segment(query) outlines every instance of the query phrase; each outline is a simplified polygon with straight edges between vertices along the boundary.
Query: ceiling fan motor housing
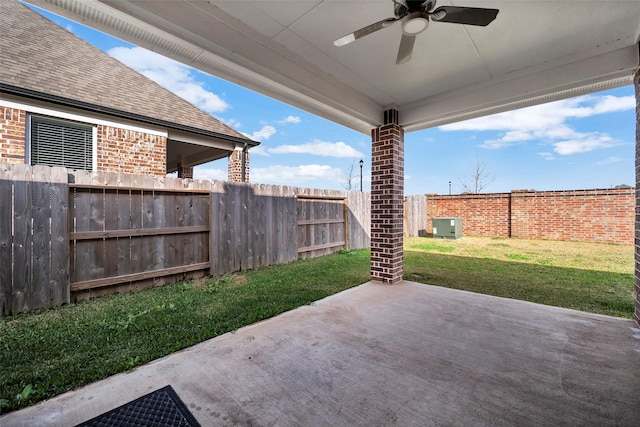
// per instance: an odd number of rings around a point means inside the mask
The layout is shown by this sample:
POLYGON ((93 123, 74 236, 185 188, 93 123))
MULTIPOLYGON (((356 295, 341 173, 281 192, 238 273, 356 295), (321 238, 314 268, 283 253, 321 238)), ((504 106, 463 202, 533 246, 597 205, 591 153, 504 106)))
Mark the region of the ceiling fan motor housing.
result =
POLYGON ((428 26, 429 22, 428 16, 426 12, 418 11, 409 13, 402 21, 402 30, 403 34, 410 36, 414 36, 419 34, 426 30, 428 26))

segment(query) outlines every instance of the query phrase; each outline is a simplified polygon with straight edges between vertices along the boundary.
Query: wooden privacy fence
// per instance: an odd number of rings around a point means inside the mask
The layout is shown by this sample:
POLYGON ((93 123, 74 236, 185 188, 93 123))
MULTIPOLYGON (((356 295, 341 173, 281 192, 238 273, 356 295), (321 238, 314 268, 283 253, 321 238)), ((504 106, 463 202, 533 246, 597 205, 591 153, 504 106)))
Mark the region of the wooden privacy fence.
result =
POLYGON ((345 248, 361 248, 369 245, 367 193, 350 193, 348 201, 340 191, 305 189, 295 187, 199 181, 109 173, 92 173, 55 168, 0 164, 0 315, 4 316, 110 293, 122 292, 210 274, 214 276, 326 254, 345 248))
POLYGON ((67 226, 68 204, 67 170, 63 168, 53 168, 41 166, 30 167, 0 163, 0 315, 4 316, 29 310, 69 303, 68 261, 68 230, 67 226))
POLYGON ((298 245, 297 252, 299 258, 311 258, 324 255, 348 247, 348 205, 344 196, 317 195, 304 194, 297 197, 297 239, 298 245))
POLYGON ((120 292, 172 282, 187 277, 192 273, 209 268, 210 192, 203 183, 190 181, 187 188, 180 188, 181 181, 120 174, 92 174, 76 171, 73 183, 69 184, 71 206, 69 220, 70 228, 70 289, 73 301, 107 293, 120 292))
POLYGON ((297 244, 295 230, 296 188, 284 186, 238 184, 213 181, 211 193, 212 225, 210 242, 211 252, 211 260, 210 275, 215 276, 270 265, 290 262, 297 258, 297 244))
POLYGON ((421 236, 426 236, 427 234, 426 227, 427 229, 427 211, 426 207, 427 203, 427 198, 423 195, 415 195, 413 196, 406 196, 404 200, 404 235, 412 237, 421 236))

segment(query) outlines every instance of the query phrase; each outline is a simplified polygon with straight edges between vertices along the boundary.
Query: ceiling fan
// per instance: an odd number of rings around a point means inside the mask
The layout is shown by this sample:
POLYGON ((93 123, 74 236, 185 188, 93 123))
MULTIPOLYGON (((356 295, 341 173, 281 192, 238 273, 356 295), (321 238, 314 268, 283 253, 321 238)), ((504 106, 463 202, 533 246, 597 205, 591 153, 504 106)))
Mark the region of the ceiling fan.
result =
POLYGON ((343 46, 389 26, 401 20, 402 34, 396 64, 401 64, 406 62, 411 58, 416 36, 426 30, 430 21, 443 22, 480 26, 487 26, 495 19, 499 11, 498 9, 492 9, 468 7, 446 6, 435 8, 437 0, 393 0, 395 17, 388 18, 362 28, 335 40, 334 46, 343 46))

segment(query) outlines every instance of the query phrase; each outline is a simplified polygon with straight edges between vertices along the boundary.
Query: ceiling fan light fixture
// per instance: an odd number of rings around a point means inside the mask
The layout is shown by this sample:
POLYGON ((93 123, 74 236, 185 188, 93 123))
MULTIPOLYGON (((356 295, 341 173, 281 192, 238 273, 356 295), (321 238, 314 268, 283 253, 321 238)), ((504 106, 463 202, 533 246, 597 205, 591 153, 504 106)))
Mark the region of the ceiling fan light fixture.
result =
POLYGON ((421 33, 427 29, 429 22, 428 18, 424 16, 422 12, 415 12, 410 14, 403 20, 401 25, 403 34, 410 36, 415 36, 421 33))

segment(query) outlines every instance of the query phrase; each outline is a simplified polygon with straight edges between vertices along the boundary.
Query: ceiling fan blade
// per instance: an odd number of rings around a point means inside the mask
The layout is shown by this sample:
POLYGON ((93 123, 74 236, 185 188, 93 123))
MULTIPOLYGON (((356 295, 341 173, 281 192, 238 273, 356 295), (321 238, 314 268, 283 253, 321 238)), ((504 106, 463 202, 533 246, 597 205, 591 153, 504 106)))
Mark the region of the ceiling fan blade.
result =
POLYGON ((441 6, 430 13, 432 21, 454 23, 479 26, 486 26, 492 22, 496 17, 499 11, 498 9, 491 9, 467 7, 445 6, 441 6), (444 16, 440 18, 441 12, 444 12, 444 16))
POLYGON ((404 34, 403 33, 401 40, 398 52, 396 63, 397 65, 402 64, 410 60, 411 58, 416 37, 404 34))
POLYGON ((395 18, 388 18, 370 25, 369 25, 337 39, 333 42, 335 46, 343 46, 368 35, 372 33, 380 30, 389 26, 394 23, 399 19, 395 18))

